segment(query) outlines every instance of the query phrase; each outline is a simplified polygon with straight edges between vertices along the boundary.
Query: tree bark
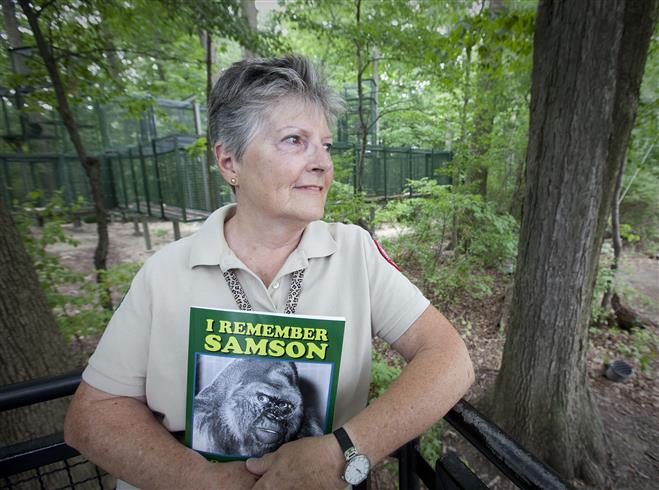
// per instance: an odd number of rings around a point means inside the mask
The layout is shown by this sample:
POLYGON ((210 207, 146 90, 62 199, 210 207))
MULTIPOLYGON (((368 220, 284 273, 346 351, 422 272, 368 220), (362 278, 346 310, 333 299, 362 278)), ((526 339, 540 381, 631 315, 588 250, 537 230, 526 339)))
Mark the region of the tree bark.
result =
MULTIPOLYGON (((2 365, 0 372, 0 385, 7 385, 43 376, 61 374, 73 368, 71 354, 59 330, 40 285, 31 259, 24 247, 7 208, 0 198, 0 338, 0 357, 2 365)), ((0 413, 0 447, 56 432, 61 430, 67 403, 65 399, 0 413)))
MULTIPOLYGON (((206 79, 206 100, 209 101, 211 92, 217 78, 215 70, 216 60, 216 55, 211 32, 203 30, 201 35, 203 47, 205 51, 206 79)), ((211 208, 217 207, 217 195, 216 184, 213 178, 213 169, 215 165, 215 160, 214 149, 212 145, 212 139, 209 131, 210 125, 208 125, 206 137, 206 159, 208 178, 208 184, 209 194, 211 201, 211 208)))
POLYGON ((491 399, 492 416, 509 433, 568 479, 580 478, 601 487, 606 453, 602 423, 588 385, 586 354, 591 303, 600 249, 611 206, 615 182, 621 168, 638 101, 640 83, 650 40, 657 17, 657 0, 640 2, 623 0, 568 2, 548 0, 540 2, 536 19, 530 129, 527 157, 526 187, 510 325, 504 349, 502 364, 491 399))
MULTIPOLYGON (((486 44, 479 49, 477 79, 476 83, 478 102, 475 109, 474 120, 474 128, 471 137, 471 157, 475 162, 475 168, 472 168, 469 177, 470 183, 475 183, 475 191, 485 199, 487 195, 487 186, 489 171, 489 165, 484 159, 491 146, 491 134, 494 126, 495 108, 495 102, 491 93, 494 82, 493 75, 489 66, 497 64, 497 62, 491 48, 486 44)), ((495 19, 504 11, 504 6, 501 0, 490 0, 488 14, 491 21, 495 19)))
POLYGON ((355 4, 356 9, 355 16, 357 31, 357 37, 355 38, 356 56, 357 80, 358 111, 359 129, 359 142, 358 151, 355 169, 355 192, 360 194, 363 190, 363 178, 366 148, 368 140, 368 119, 364 114, 363 74, 365 69, 365 64, 363 60, 363 50, 362 41, 360 37, 361 19, 361 0, 357 0, 355 4))
POLYGON ((57 101, 57 108, 79 159, 89 180, 92 198, 94 204, 97 226, 98 241, 94 256, 94 264, 97 271, 97 279, 100 283, 100 271, 107 269, 107 257, 109 246, 109 239, 107 221, 107 213, 101 185, 101 177, 100 161, 96 158, 87 154, 83 144, 67 99, 66 91, 60 76, 56 62, 51 49, 41 31, 38 21, 38 17, 28 0, 18 0, 33 33, 40 54, 43 60, 49 75, 57 101))
MULTIPOLYGON (((16 106, 19 110, 19 114, 21 126, 21 136, 5 139, 12 146, 17 153, 22 153, 26 151, 47 153, 50 149, 48 141, 30 137, 38 134, 46 121, 43 115, 37 112, 25 110, 25 103, 23 90, 18 89, 15 95, 16 106)), ((26 60, 32 56, 31 51, 14 51, 24 47, 13 0, 1 0, 5 30, 9 47, 13 50, 9 52, 12 60, 12 69, 14 73, 26 77, 30 75, 31 70, 26 60)))
POLYGON ((610 267, 612 271, 612 277, 608 280, 604 294, 601 303, 601 308, 608 309, 611 305, 611 300, 614 293, 614 277, 618 269, 623 246, 620 231, 620 196, 622 185, 624 170, 624 160, 615 183, 614 194, 612 202, 611 220, 612 240, 614 252, 614 256, 613 261, 610 267))
MULTIPOLYGON (((257 32, 258 27, 257 20, 257 15, 258 13, 256 9, 254 0, 241 0, 241 8, 243 16, 246 20, 247 24, 253 32, 257 32)), ((250 50, 247 46, 243 45, 242 48, 243 59, 252 58, 256 56, 256 54, 250 50)))
MULTIPOLYGON (((19 25, 16 16, 15 6, 12 0, 2 0, 0 4, 2 7, 4 23, 8 43, 11 48, 14 49, 22 47, 22 37, 19 29, 19 25)), ((11 54, 14 64, 13 68, 16 73, 23 74, 28 73, 29 69, 24 65, 22 57, 11 54)))

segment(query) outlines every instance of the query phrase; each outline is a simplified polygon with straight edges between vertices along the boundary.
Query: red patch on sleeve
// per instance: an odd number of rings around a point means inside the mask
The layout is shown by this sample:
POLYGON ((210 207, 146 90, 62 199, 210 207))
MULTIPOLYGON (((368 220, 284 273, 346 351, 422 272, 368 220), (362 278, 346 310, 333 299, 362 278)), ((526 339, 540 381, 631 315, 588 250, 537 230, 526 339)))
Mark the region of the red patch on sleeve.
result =
POLYGON ((395 262, 391 259, 383 248, 378 241, 374 239, 375 240, 373 240, 378 250, 385 260, 400 272, 400 269, 395 262))

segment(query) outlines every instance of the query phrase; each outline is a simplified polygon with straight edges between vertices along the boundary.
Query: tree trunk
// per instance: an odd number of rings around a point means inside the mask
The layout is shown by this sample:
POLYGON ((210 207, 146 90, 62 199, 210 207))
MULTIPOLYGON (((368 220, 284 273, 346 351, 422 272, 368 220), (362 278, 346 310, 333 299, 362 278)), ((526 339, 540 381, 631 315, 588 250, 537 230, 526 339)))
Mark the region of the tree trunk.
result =
MULTIPOLYGON (((38 134, 47 122, 44 116, 37 112, 26 110, 23 90, 17 90, 15 96, 16 106, 19 110, 19 115, 21 126, 21 134, 18 138, 6 139, 17 153, 29 152, 46 153, 50 151, 50 141, 30 137, 38 134)), ((31 71, 27 61, 31 56, 31 51, 17 50, 24 47, 13 0, 1 0, 5 30, 7 34, 7 41, 11 49, 9 53, 12 63, 12 72, 25 77, 29 76, 31 71)))
MULTIPOLYGON (((31 259, 26 251, 8 210, 0 198, 0 339, 0 357, 2 365, 0 372, 0 385, 6 385, 49 375, 61 374, 73 368, 72 357, 56 323, 40 285, 31 259)), ((67 403, 64 399, 0 413, 0 446, 11 444, 60 431, 67 403)))
MULTIPOLYGON (((66 92, 57 67, 53 54, 44 37, 39 26, 37 16, 28 0, 18 0, 21 7, 28 20, 41 56, 48 72, 56 98, 58 111, 62 119, 75 150, 89 180, 92 198, 93 199, 97 224, 98 241, 94 256, 94 264, 97 271, 97 279, 100 283, 100 271, 107 269, 107 255, 109 247, 109 240, 107 222, 107 214, 101 184, 101 176, 100 161, 95 157, 87 155, 67 100, 66 92)), ((105 307, 112 307, 107 303, 105 307)))
MULTIPOLYGON (((210 95, 216 79, 216 54, 211 33, 204 30, 200 34, 202 46, 205 51, 206 79, 206 97, 207 103, 210 99, 210 95)), ((207 125, 206 136, 206 163, 208 178, 208 189, 211 202, 211 209, 218 205, 216 183, 213 178, 213 169, 215 165, 215 159, 214 150, 212 144, 212 139, 209 130, 210 125, 207 125)))
POLYGON ((622 251, 622 241, 620 233, 620 197, 624 171, 624 162, 616 180, 612 205, 611 218, 612 240, 614 252, 614 256, 613 261, 610 267, 612 271, 612 276, 607 282, 606 289, 601 302, 601 307, 608 310, 611 305, 611 299, 614 293, 613 287, 615 275, 619 267, 620 258, 622 251))
POLYGON ((600 249, 611 206, 615 182, 621 168, 637 105, 641 79, 650 40, 657 17, 657 1, 564 2, 547 0, 540 3, 536 20, 530 130, 527 157, 526 189, 510 325, 504 349, 502 365, 492 396, 492 417, 515 438, 567 478, 581 478, 601 487, 606 454, 602 423, 588 385, 586 354, 591 303, 600 249))
POLYGON ((515 219, 516 221, 520 222, 523 214, 523 205, 525 189, 525 183, 526 163, 524 159, 517 167, 516 173, 515 186, 510 205, 509 212, 515 219))
MULTIPOLYGON (((15 7, 12 0, 2 0, 0 4, 2 7, 4 23, 8 43, 11 49, 22 47, 22 39, 16 15, 15 7)), ((26 74, 29 70, 24 64, 22 56, 14 56, 12 52, 13 62, 13 71, 20 74, 26 74)))
MULTIPOLYGON (((241 6, 242 14, 251 30, 256 33, 258 28, 257 19, 257 15, 258 13, 256 9, 254 0, 241 0, 241 6)), ((256 54, 250 50, 247 46, 243 45, 242 48, 243 59, 252 58, 256 56, 256 54)))
POLYGON ((357 31, 357 37, 355 38, 356 54, 357 82, 358 110, 359 132, 359 142, 355 172, 355 192, 360 194, 363 190, 363 179, 365 160, 365 155, 368 138, 368 120, 364 113, 363 74, 365 69, 365 65, 363 59, 363 50, 362 41, 360 37, 361 17, 361 0, 357 0, 355 5, 356 9, 355 15, 357 31))
MULTIPOLYGON (((478 103, 475 108, 473 132, 471 136, 472 158, 475 162, 475 167, 470 171, 469 182, 475 184, 475 191, 485 199, 487 195, 487 185, 489 170, 489 163, 484 159, 491 146, 491 134, 494 126, 495 108, 495 102, 491 93, 494 82, 492 72, 489 66, 496 65, 497 61, 491 47, 486 44, 481 46, 479 50, 477 80, 476 80, 478 103)), ((490 0, 488 11, 490 20, 496 19, 504 10, 504 6, 501 0, 490 0)))

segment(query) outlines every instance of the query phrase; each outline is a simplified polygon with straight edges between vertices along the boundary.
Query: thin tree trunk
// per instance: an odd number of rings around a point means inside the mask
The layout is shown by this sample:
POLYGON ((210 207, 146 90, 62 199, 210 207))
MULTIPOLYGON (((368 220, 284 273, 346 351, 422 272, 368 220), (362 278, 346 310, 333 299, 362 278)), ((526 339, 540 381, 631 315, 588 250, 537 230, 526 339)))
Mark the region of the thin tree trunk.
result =
MULTIPOLYGON (((253 32, 257 32, 258 27, 257 22, 257 12, 254 0, 241 0, 241 8, 243 16, 247 22, 248 25, 253 32)), ((242 50, 243 58, 253 58, 257 54, 250 50, 247 46, 243 45, 242 50)))
POLYGON ((361 0, 356 0, 356 15, 357 37, 355 40, 356 50, 357 84, 358 108, 359 132, 359 141, 358 152, 355 171, 355 192, 360 194, 363 190, 363 179, 366 149, 368 138, 368 121, 364 114, 363 74, 365 66, 363 65, 362 41, 359 37, 361 24, 361 0))
POLYGON ((522 160, 517 166, 516 175, 515 188, 512 197, 510 207, 510 214, 519 222, 521 222, 523 211, 523 205, 525 189, 525 181, 526 161, 522 160))
POLYGON ((602 423, 588 384, 586 357, 591 303, 600 250, 611 207, 615 183, 621 168, 637 105, 641 79, 650 40, 657 17, 657 1, 564 2, 547 0, 540 3, 536 20, 530 130, 527 158, 526 189, 510 325, 504 348, 502 365, 490 400, 493 418, 509 433, 567 478, 580 478, 598 486, 603 486, 606 455, 602 423))
MULTIPOLYGON (((98 241, 94 256, 94 264, 97 271, 97 281, 101 281, 102 270, 107 269, 107 257, 109 246, 107 215, 101 184, 101 170, 98 158, 87 155, 70 108, 65 91, 54 56, 41 31, 36 14, 28 0, 18 0, 23 11, 26 16, 38 47, 39 52, 44 62, 50 78, 56 98, 58 111, 67 130, 69 136, 90 183, 91 193, 94 204, 97 226, 98 241)), ((111 303, 104 306, 111 308, 111 303)), ((107 302, 111 301, 108 294, 107 302)))
MULTIPOLYGON (((205 53, 206 77, 206 97, 207 103, 210 99, 210 95, 216 79, 215 67, 216 63, 216 54, 211 33, 207 31, 202 31, 201 35, 202 43, 205 53)), ((207 127, 207 141, 206 156, 208 179, 208 184, 209 194, 211 201, 211 207, 213 208, 218 205, 216 184, 213 178, 214 173, 213 169, 215 165, 215 159, 214 150, 212 144, 212 138, 207 127)))
MULTIPOLYGON (((13 49, 22 47, 22 37, 19 29, 19 25, 16 16, 15 6, 13 0, 1 0, 0 4, 2 7, 5 30, 9 46, 13 49)), ((29 73, 29 69, 25 65, 21 56, 16 56, 12 53, 14 72, 21 74, 29 73)))
POLYGON ((615 275, 619 267, 619 263, 623 245, 620 233, 620 196, 624 172, 624 160, 616 180, 611 215, 612 239, 614 254, 613 261, 610 267, 613 276, 607 282, 607 286, 601 302, 601 308, 608 309, 611 305, 611 299, 615 291, 613 287, 615 275))
MULTIPOLYGON (((467 154, 469 146, 467 140, 468 135, 467 124, 467 119, 468 107, 470 103, 471 91, 471 63, 473 44, 473 39, 470 31, 465 50, 465 75, 463 93, 463 101, 460 119, 460 155, 457 161, 453 160, 452 179, 452 192, 457 193, 462 184, 463 161, 467 160, 467 154)), ((457 211, 456 201, 454 198, 451 234, 451 242, 449 248, 458 251, 459 233, 459 218, 457 211)))
MULTIPOLYGON (((480 100, 476 107, 474 118, 474 130, 471 136, 472 157, 477 166, 471 172, 471 182, 476 184, 476 190, 483 198, 487 198, 487 186, 489 171, 489 165, 485 160, 485 156, 489 149, 495 114, 495 100, 493 100, 491 92, 494 81, 492 72, 487 66, 495 66, 498 62, 489 45, 483 45, 479 50, 477 78, 476 82, 477 88, 477 96, 480 100)), ((489 20, 494 20, 502 13, 505 8, 501 0, 489 0, 489 20)))
MULTIPOLYGON (((25 111, 25 105, 24 96, 21 90, 17 90, 15 96, 16 106, 19 110, 19 114, 21 125, 21 134, 18 138, 8 141, 17 153, 21 153, 25 151, 42 152, 46 153, 50 150, 48 141, 29 137, 36 135, 46 121, 42 114, 32 111, 25 111)), ((27 61, 31 56, 30 51, 17 51, 24 46, 19 28, 19 24, 13 0, 2 0, 3 19, 8 43, 11 49, 10 54, 13 72, 22 76, 29 76, 31 71, 27 61)))
POLYGON ((114 44, 112 32, 110 30, 106 22, 102 21, 100 25, 100 28, 103 35, 106 49, 105 54, 108 60, 108 64, 110 73, 116 84, 117 83, 122 83, 120 78, 122 70, 122 65, 117 55, 116 48, 114 44))

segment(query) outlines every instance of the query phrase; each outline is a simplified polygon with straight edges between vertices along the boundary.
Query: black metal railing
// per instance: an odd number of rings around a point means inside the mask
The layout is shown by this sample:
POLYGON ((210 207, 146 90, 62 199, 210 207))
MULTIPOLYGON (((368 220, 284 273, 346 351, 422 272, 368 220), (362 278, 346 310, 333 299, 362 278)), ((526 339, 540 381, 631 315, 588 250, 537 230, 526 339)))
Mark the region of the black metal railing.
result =
MULTIPOLYGON (((460 400, 444 418, 455 429, 519 488, 557 490, 572 488, 549 468, 514 441, 495 424, 481 414, 466 401, 460 400)), ((49 488, 45 483, 47 475, 57 472, 63 472, 65 484, 57 488, 76 488, 93 480, 103 489, 105 473, 93 466, 95 474, 81 479, 74 478, 75 467, 86 463, 79 453, 64 442, 63 435, 59 433, 10 446, 0 448, 0 489, 21 488, 27 482, 29 488, 34 488, 33 482, 38 482, 41 488, 49 488), (30 471, 34 474, 14 479, 10 478, 30 471), (52 468, 55 463, 61 465, 52 468)), ((397 450, 394 455, 399 461, 399 489, 404 490, 417 490, 421 480, 428 489, 486 489, 485 485, 451 450, 442 456, 433 467, 420 455, 418 440, 414 440, 397 450)), ((0 388, 0 412, 71 395, 80 383, 81 370, 64 375, 28 381, 0 388)))

